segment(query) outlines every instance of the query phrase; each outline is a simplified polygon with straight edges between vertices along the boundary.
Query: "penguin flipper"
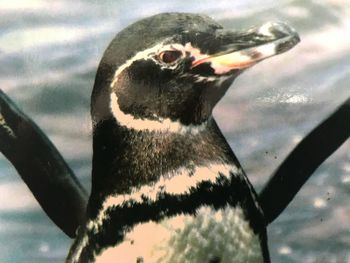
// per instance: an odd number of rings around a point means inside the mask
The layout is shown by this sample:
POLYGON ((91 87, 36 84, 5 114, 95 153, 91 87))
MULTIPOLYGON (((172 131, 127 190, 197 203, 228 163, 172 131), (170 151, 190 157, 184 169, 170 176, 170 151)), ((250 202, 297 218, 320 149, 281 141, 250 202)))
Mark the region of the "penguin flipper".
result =
POLYGON ((276 219, 288 205, 303 185, 318 167, 336 150, 350 137, 350 98, 348 98, 335 112, 310 132, 295 148, 276 170, 259 194, 260 203, 265 215, 267 225, 276 219))
POLYGON ((87 199, 87 194, 68 165, 53 144, 34 122, 20 110, 10 98, 0 89, 0 150, 8 160, 12 163, 43 209, 55 224, 65 233, 70 237, 74 237, 77 227, 84 222, 87 199))

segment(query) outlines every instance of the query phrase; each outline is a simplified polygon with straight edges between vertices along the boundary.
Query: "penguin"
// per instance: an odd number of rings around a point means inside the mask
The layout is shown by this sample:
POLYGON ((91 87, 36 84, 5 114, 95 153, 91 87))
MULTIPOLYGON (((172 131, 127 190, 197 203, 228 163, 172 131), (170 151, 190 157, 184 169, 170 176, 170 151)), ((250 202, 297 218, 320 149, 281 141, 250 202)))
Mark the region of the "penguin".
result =
POLYGON ((266 222, 257 195, 235 155, 228 144, 212 116, 213 108, 224 95, 237 76, 258 62, 289 50, 299 42, 298 34, 286 24, 269 22, 261 26, 242 31, 228 31, 208 16, 186 13, 162 13, 138 21, 119 32, 107 48, 99 65, 91 98, 91 112, 93 127, 93 151, 92 184, 85 224, 78 229, 77 236, 65 261, 71 263, 96 262, 151 263, 176 263, 189 262, 197 263, 270 262, 267 243, 266 222))

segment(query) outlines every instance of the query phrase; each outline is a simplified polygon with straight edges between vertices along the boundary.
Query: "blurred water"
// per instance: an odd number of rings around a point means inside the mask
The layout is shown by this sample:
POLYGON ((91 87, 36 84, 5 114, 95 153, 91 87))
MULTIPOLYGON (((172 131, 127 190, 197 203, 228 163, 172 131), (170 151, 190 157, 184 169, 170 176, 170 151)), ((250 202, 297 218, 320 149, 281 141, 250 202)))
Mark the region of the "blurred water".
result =
MULTIPOLYGON (((91 1, 0 0, 0 86, 46 132, 88 189, 91 164, 91 129, 89 115, 89 99, 97 65, 102 54, 114 34, 130 23, 144 17, 164 11, 176 11, 197 12, 208 14, 230 29, 238 29, 260 24, 269 20, 280 20, 291 23, 301 35, 302 42, 290 52, 261 63, 239 77, 215 111, 216 119, 255 186, 259 189, 286 155, 301 138, 350 95, 350 4, 347 0, 311 1, 262 1, 256 0, 242 1, 206 0, 186 2, 182 1, 91 1)), ((348 142, 321 166, 284 213, 269 228, 269 242, 273 262, 350 262, 350 143, 348 142)), ((72 242, 60 232, 41 210, 10 164, 2 157, 0 161, 0 262, 62 262, 72 242)))

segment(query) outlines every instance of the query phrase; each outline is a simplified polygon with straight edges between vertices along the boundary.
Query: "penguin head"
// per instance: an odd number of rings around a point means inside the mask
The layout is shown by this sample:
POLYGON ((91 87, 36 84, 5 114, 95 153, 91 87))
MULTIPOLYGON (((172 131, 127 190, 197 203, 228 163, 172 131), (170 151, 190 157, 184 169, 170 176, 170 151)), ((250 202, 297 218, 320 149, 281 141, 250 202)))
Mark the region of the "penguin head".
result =
POLYGON ((112 117, 123 126, 136 129, 144 127, 153 127, 157 129, 172 123, 176 123, 183 126, 200 125, 210 118, 213 108, 222 97, 238 75, 246 69, 267 58, 281 53, 290 49, 299 42, 299 37, 295 31, 283 23, 267 23, 262 26, 243 31, 228 31, 209 17, 200 15, 181 13, 164 13, 141 20, 129 26, 117 34, 105 52, 99 66, 92 95, 92 115, 94 124, 112 117))

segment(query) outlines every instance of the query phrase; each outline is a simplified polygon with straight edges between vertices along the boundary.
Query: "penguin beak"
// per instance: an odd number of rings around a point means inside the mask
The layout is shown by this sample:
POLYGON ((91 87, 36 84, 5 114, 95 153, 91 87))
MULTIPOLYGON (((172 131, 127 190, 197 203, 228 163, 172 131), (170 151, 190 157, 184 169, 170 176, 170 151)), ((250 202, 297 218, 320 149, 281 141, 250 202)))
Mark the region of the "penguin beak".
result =
POLYGON ((210 55, 203 55, 196 57, 192 62, 192 68, 195 68, 204 63, 209 63, 211 67, 216 75, 224 75, 229 74, 234 71, 246 69, 267 58, 280 54, 289 50, 297 44, 300 40, 298 34, 289 26, 283 23, 275 23, 269 22, 257 28, 253 28, 245 32, 236 33, 230 32, 218 31, 217 36, 218 43, 226 42, 220 47, 218 52, 210 55), (226 44, 228 39, 231 43, 226 44))

